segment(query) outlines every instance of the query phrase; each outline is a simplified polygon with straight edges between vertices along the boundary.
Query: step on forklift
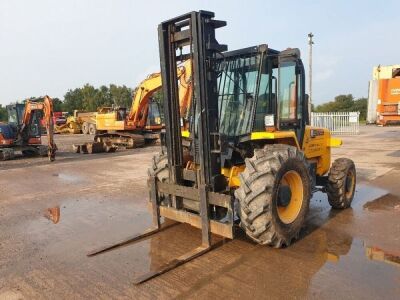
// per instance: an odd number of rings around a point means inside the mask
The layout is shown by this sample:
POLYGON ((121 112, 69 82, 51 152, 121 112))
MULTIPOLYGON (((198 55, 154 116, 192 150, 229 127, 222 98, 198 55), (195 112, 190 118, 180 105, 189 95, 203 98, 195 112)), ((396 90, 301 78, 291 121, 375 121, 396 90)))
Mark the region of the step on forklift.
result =
POLYGON ((201 229, 202 243, 199 247, 169 262, 157 269, 134 279, 136 284, 144 282, 202 255, 219 245, 211 242, 211 233, 232 240, 240 227, 254 242, 278 248, 287 247, 298 238, 304 224, 312 194, 317 191, 327 192, 329 204, 335 209, 342 209, 350 206, 354 196, 356 183, 356 171, 354 163, 350 159, 342 158, 335 160, 331 167, 331 147, 340 146, 341 141, 331 137, 329 129, 309 127, 308 100, 305 91, 305 78, 304 69, 298 49, 274 50, 264 45, 227 52, 227 47, 218 43, 215 37, 215 30, 226 25, 225 21, 215 20, 212 12, 201 11, 189 13, 161 23, 158 27, 166 130, 160 155, 154 157, 148 179, 154 226, 145 233, 91 252, 90 256, 139 240, 166 229, 172 223, 161 223, 161 217, 181 223, 186 223, 201 229), (193 79, 193 94, 189 117, 183 120, 179 113, 179 82, 176 72, 178 64, 189 59, 192 61, 193 79), (182 122, 188 122, 190 133, 182 136, 182 122))

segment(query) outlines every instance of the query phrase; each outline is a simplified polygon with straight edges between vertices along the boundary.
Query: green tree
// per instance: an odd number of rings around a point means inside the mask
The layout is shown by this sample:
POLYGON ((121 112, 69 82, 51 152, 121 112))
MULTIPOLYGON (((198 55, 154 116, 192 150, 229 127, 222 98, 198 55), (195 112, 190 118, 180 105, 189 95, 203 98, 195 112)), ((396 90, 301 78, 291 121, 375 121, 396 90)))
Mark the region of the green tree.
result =
POLYGON ((366 98, 354 99, 353 95, 350 94, 346 95, 340 95, 336 96, 334 100, 317 106, 314 111, 317 112, 341 112, 360 111, 360 120, 365 120, 367 112, 367 104, 368 100, 366 98))
POLYGON ((71 90, 71 89, 67 91, 67 92, 64 96, 63 106, 63 110, 72 113, 75 109, 79 110, 83 110, 83 97, 82 92, 80 88, 78 88, 71 90))
POLYGON ((159 103, 160 104, 164 103, 163 102, 163 95, 162 90, 159 90, 155 92, 152 97, 154 101, 159 103))
POLYGON ((85 84, 82 88, 77 88, 73 90, 69 90, 64 96, 63 109, 70 112, 74 110, 96 111, 98 107, 115 105, 130 108, 132 101, 132 90, 124 85, 122 86, 118 86, 111 83, 108 87, 103 85, 98 88, 96 88, 89 84, 85 84))
POLYGON ((103 85, 99 87, 101 88, 96 89, 96 97, 95 95, 96 108, 95 110, 97 110, 97 108, 104 106, 110 106, 113 104, 110 92, 108 87, 103 85))
POLYGON ((0 121, 6 122, 8 120, 8 116, 7 112, 6 107, 3 107, 0 103, 0 121))
POLYGON ((129 88, 124 85, 122 86, 117 86, 113 84, 110 84, 109 89, 110 94, 112 101, 113 104, 118 106, 125 107, 129 109, 131 107, 132 101, 132 96, 133 94, 132 89, 129 88))
POLYGON ((60 112, 58 111, 63 111, 63 104, 62 100, 61 100, 58 98, 52 98, 53 102, 53 107, 54 111, 60 112))
POLYGON ((98 106, 98 96, 99 98, 98 90, 93 87, 93 86, 89 84, 85 84, 83 88, 81 89, 82 99, 82 106, 83 110, 88 111, 96 111, 98 106))
POLYGON ((366 120, 367 115, 368 99, 366 98, 360 98, 356 100, 355 100, 353 105, 352 108, 353 111, 359 111, 360 113, 360 120, 366 120))

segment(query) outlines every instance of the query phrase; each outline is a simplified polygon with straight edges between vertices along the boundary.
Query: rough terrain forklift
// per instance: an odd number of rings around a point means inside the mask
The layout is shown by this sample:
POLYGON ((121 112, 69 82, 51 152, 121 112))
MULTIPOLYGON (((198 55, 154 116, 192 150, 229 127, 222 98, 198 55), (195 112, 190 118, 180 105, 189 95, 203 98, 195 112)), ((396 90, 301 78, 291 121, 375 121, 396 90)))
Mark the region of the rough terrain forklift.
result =
POLYGON ((170 270, 210 250, 215 244, 211 244, 211 233, 230 239, 234 238, 236 230, 241 227, 249 238, 258 243, 278 248, 288 246, 297 238, 304 224, 312 194, 317 191, 327 192, 330 205, 337 210, 350 206, 355 192, 356 172, 354 163, 349 159, 341 158, 331 163, 331 147, 340 145, 341 141, 331 137, 328 129, 309 127, 308 102, 305 92, 305 77, 299 49, 275 50, 263 45, 227 52, 227 47, 218 43, 215 37, 215 29, 225 26, 227 22, 215 20, 213 12, 201 11, 186 14, 162 23, 159 27, 160 58, 163 84, 164 108, 166 131, 161 154, 155 157, 149 172, 150 202, 153 214, 154 228, 145 233, 88 254, 93 255, 148 236, 165 228, 165 223, 161 225, 161 217, 192 225, 202 230, 202 246, 134 280, 140 283, 170 270), (189 135, 182 138, 179 108, 177 64, 191 58, 193 74, 193 93, 189 119, 189 135))

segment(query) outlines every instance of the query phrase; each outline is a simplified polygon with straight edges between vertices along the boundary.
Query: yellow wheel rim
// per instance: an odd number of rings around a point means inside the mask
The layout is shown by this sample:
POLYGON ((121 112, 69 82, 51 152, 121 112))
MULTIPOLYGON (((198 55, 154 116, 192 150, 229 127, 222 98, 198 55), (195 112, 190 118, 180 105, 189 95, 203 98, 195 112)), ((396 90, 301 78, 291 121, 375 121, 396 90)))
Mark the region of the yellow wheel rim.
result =
POLYGON ((355 183, 355 179, 354 172, 351 170, 349 170, 346 177, 345 198, 346 197, 347 199, 351 198, 353 191, 355 183))
POLYGON ((282 178, 280 183, 280 187, 285 186, 289 187, 291 194, 289 203, 285 206, 280 206, 278 203, 277 209, 279 218, 283 223, 288 224, 292 223, 296 219, 300 212, 303 202, 303 183, 301 178, 299 174, 295 171, 292 170, 285 173, 282 178))

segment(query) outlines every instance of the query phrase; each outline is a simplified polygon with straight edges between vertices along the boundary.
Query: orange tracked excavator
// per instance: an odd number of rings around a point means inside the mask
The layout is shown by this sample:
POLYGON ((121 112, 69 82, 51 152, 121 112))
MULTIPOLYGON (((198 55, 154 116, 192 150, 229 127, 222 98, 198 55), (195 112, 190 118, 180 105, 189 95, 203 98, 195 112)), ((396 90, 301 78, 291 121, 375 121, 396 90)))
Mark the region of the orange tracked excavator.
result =
POLYGON ((40 101, 32 100, 28 100, 23 104, 13 104, 7 106, 8 118, 8 123, 0 123, 0 160, 6 160, 13 159, 16 152, 20 152, 25 156, 31 156, 35 155, 48 156, 50 161, 54 161, 57 148, 53 136, 54 129, 53 118, 53 100, 47 95, 40 101), (42 145, 41 139, 40 120, 40 112, 42 112, 47 134, 47 138, 48 146, 42 145))

